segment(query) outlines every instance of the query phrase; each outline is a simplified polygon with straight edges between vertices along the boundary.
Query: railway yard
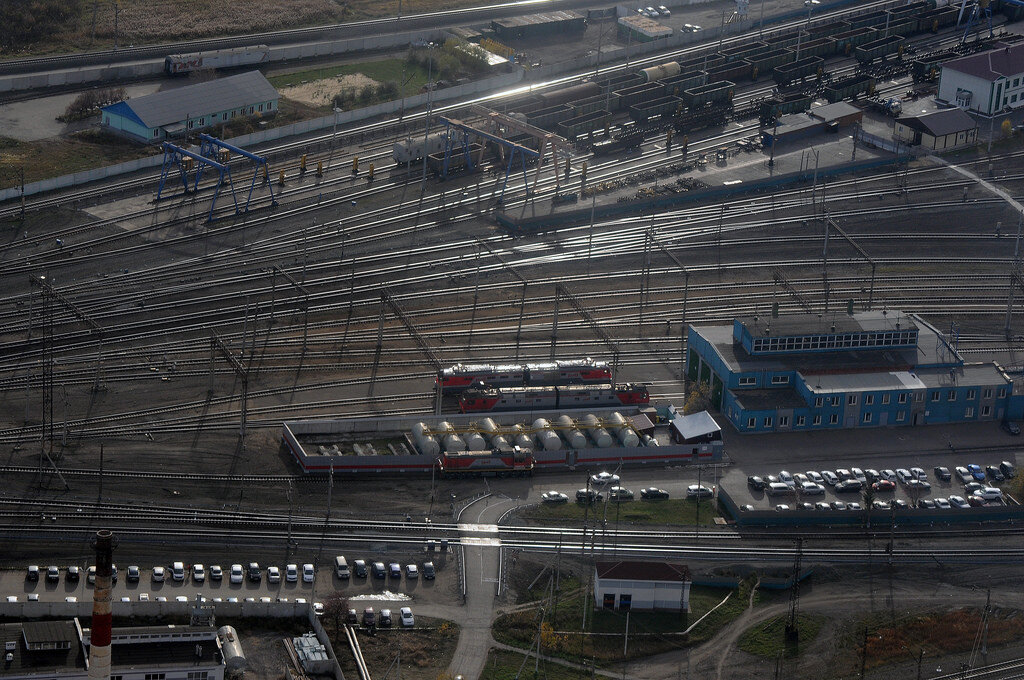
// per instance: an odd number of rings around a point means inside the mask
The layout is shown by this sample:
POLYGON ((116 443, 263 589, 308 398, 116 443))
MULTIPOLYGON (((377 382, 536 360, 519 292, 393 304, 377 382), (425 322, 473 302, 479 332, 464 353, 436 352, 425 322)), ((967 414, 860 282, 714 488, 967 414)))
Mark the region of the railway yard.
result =
MULTIPOLYGON (((799 314, 826 320, 883 310, 916 315, 968 364, 995 361, 1011 385, 1021 376, 1020 188, 1024 173, 1019 113, 978 118, 976 142, 942 154, 893 142, 892 100, 906 113, 937 111, 935 73, 942 60, 1017 43, 1024 27, 996 12, 993 41, 983 29, 967 40, 955 7, 922 2, 799 3, 777 0, 769 4, 770 23, 728 18, 734 4, 671 7, 672 26, 704 25, 687 42, 654 51, 616 33, 616 19, 590 20, 580 41, 552 47, 551 57, 607 50, 615 57, 504 88, 244 148, 268 162, 255 176, 247 159, 231 151, 234 187, 218 189, 213 171, 184 194, 175 170, 158 202, 159 167, 0 203, 4 290, 0 298, 0 536, 4 620, 32 616, 33 606, 89 605, 91 585, 24 581, 26 565, 94 565, 92 534, 105 527, 119 537, 114 562, 143 566, 143 580, 114 588, 114 616, 142 604, 145 616, 174 617, 198 594, 212 600, 225 617, 270 616, 271 605, 300 605, 412 607, 426 640, 443 628, 449 638, 402 673, 411 678, 583 677, 676 678, 1020 678, 1021 483, 1014 473, 1024 459, 1005 415, 979 422, 741 434, 715 409, 700 452, 675 418, 696 393, 687 329, 799 314), (693 581, 688 615, 620 611, 595 589, 596 566, 610 560, 682 561, 693 581), (280 584, 150 580, 151 569, 181 560, 186 564, 311 564, 315 581, 280 584), (833 485, 776 498, 748 478, 840 468, 901 475, 866 498, 833 485), (340 579, 334 572, 336 556, 401 565, 398 576, 340 579), (921 633, 930 616, 966 640, 921 633), (901 474, 919 467, 930 477, 927 494, 901 474), (438 572, 428 581, 401 569, 429 562, 438 572), (787 621, 804 631, 798 643, 781 633, 787 621), (981 465, 981 477, 957 477, 968 464, 981 465), (970 498, 996 484, 999 498, 970 498)), ((370 656, 365 667, 340 636, 334 649, 348 677, 385 677, 403 627, 382 636, 352 622, 370 656)), ((539 60, 544 40, 510 42, 539 60)), ((278 659, 249 677, 281 678, 278 659)))

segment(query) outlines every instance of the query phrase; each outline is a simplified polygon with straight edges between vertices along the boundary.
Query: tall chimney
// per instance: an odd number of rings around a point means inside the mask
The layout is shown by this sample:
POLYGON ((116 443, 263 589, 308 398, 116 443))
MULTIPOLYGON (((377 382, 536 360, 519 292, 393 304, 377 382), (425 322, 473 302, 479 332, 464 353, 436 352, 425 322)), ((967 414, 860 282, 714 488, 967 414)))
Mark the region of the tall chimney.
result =
POLYGON ((88 676, 89 680, 110 680, 111 670, 111 648, 112 624, 111 601, 112 552, 113 546, 112 533, 108 530, 99 530, 95 538, 96 560, 96 573, 92 613, 88 676))

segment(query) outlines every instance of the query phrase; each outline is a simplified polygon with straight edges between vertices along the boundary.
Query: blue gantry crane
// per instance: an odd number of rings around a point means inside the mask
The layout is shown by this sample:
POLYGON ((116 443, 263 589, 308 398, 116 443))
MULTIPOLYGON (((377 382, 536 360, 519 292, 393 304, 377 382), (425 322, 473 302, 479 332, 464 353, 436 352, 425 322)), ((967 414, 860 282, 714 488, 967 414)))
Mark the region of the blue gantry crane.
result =
MULTIPOLYGON (((966 42, 971 31, 981 20, 982 15, 986 18, 990 39, 994 37, 992 18, 991 5, 990 0, 974 0, 967 21, 965 30, 960 42, 962 44, 966 42)), ((958 17, 957 26, 961 25, 969 0, 963 0, 958 17)))
POLYGON ((439 174, 442 180, 447 178, 453 151, 463 154, 466 170, 473 170, 479 163, 484 148, 478 149, 477 158, 473 158, 470 147, 470 138, 475 137, 498 144, 508 152, 508 156, 499 199, 502 200, 512 170, 517 157, 521 163, 525 183, 528 194, 530 190, 527 172, 527 158, 539 160, 539 152, 498 136, 476 128, 452 118, 440 117, 439 121, 446 127, 446 140, 443 163, 439 174))

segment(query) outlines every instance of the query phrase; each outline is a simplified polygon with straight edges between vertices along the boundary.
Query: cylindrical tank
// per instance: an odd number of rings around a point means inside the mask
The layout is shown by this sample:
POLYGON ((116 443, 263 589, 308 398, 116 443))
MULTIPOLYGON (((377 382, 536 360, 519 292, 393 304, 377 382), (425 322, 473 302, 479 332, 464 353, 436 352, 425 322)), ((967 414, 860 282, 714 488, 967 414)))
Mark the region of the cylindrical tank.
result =
POLYGON ((487 442, 483 435, 477 432, 471 432, 464 435, 464 440, 468 450, 471 451, 484 451, 487 447, 487 442))
POLYGON ((587 432, 591 437, 599 448, 607 448, 613 446, 615 441, 611 435, 601 424, 598 418, 593 414, 587 414, 582 420, 582 424, 587 428, 587 432))
POLYGON ((666 63, 643 69, 640 71, 645 82, 651 82, 660 80, 677 75, 682 71, 679 63, 675 61, 666 62, 666 63))
POLYGON ((420 450, 424 455, 431 456, 437 456, 440 452, 440 446, 436 438, 428 433, 429 428, 424 422, 419 422, 414 425, 412 429, 415 441, 420 450))
POLYGON ((592 82, 586 82, 564 88, 559 89, 544 93, 537 94, 536 97, 543 103, 545 107, 557 106, 566 102, 578 100, 597 95, 601 93, 601 88, 596 84, 592 82))
POLYGON ((525 428, 521 424, 517 424, 513 427, 514 433, 515 445, 525 449, 534 449, 534 442, 526 432, 525 428))
POLYGON ((627 423, 625 418, 619 412, 614 412, 607 420, 610 424, 616 435, 624 447, 638 447, 640 440, 636 433, 627 423))
POLYGON ((479 423, 480 430, 488 435, 492 448, 509 448, 508 440, 504 436, 499 433, 498 425, 490 418, 485 418, 479 423))
POLYGON ((439 431, 444 433, 442 441, 446 452, 454 453, 466 451, 467 447, 466 442, 459 435, 455 433, 452 425, 449 422, 445 421, 440 423, 438 427, 439 431))
POLYGON ((572 420, 568 415, 562 415, 556 420, 556 424, 560 429, 562 435, 572 448, 577 449, 587 448, 587 437, 578 429, 576 429, 572 420))
POLYGON ((644 446, 653 447, 660 446, 657 440, 649 435, 643 435, 642 441, 644 446))
POLYGON ((231 626, 223 626, 218 629, 217 633, 224 656, 224 662, 229 673, 240 673, 246 670, 247 662, 236 630, 231 626))
POLYGON ((539 443, 543 449, 551 451, 561 449, 562 443, 557 433, 551 429, 551 424, 545 419, 539 418, 533 422, 532 427, 536 432, 536 436, 539 443))

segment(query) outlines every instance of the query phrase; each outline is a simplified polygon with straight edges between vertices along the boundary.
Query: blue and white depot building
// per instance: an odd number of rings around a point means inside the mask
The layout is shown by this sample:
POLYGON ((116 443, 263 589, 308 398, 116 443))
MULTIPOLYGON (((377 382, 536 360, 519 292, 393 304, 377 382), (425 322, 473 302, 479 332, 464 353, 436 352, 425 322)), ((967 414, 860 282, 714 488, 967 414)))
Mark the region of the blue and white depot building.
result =
POLYGON ((690 326, 688 333, 688 376, 691 381, 710 384, 713 404, 741 433, 754 433, 863 427, 904 426, 1020 418, 1024 408, 1024 395, 1014 395, 1014 382, 997 362, 966 363, 953 341, 919 316, 893 311, 872 311, 864 313, 737 318, 729 325, 690 326))

